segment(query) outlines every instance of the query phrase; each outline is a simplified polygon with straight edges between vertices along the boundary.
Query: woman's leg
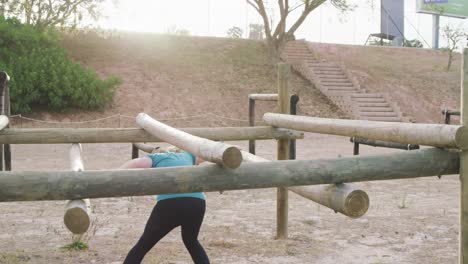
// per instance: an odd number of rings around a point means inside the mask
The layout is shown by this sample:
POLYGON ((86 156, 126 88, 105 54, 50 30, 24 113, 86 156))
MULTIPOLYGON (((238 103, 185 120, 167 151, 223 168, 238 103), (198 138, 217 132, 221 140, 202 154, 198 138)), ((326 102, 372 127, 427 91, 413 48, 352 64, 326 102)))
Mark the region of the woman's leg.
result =
POLYGON ((186 202, 186 209, 185 213, 187 214, 181 226, 182 236, 183 241, 193 260, 195 264, 209 264, 209 260, 207 255, 205 251, 201 245, 198 240, 198 236, 201 225, 203 221, 206 206, 205 201, 197 198, 188 198, 186 202))
POLYGON ((155 244, 173 229, 180 224, 175 221, 174 220, 171 213, 170 203, 169 200, 164 200, 157 203, 153 209, 151 214, 147 222, 144 232, 141 237, 137 243, 130 251, 125 259, 124 264, 139 264, 147 253, 155 244))

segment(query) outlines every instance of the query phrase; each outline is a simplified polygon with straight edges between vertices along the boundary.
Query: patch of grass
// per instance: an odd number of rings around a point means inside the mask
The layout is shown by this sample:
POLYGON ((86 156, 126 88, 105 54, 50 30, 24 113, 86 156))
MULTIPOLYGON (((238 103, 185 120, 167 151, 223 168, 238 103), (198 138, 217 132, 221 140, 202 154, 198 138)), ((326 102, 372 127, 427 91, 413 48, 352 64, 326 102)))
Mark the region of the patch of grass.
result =
POLYGON ((88 248, 87 242, 86 244, 85 242, 78 240, 74 241, 73 242, 62 247, 62 249, 80 251, 87 250, 88 248))
POLYGON ((407 204, 407 195, 405 192, 400 203, 398 206, 398 208, 403 209, 407 208, 408 207, 407 204))

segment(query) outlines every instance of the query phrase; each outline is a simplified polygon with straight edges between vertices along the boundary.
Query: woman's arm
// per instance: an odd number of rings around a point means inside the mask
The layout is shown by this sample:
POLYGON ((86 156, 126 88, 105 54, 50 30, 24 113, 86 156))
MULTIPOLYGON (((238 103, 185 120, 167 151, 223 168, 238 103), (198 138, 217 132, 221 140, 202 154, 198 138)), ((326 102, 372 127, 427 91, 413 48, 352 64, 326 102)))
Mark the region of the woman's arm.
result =
POLYGON ((152 166, 152 159, 146 156, 140 158, 129 160, 131 161, 128 161, 121 166, 120 169, 124 169, 141 168, 151 168, 152 166))
POLYGON ((204 162, 206 161, 196 156, 195 159, 195 164, 193 165, 199 165, 199 164, 204 162))

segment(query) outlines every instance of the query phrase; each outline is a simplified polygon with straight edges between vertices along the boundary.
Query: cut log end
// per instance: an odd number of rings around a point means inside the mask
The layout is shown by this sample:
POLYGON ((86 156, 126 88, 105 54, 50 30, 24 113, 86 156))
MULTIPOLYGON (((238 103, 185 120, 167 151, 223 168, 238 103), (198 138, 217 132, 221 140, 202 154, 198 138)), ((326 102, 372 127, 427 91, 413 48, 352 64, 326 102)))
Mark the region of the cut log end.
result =
POLYGON ((346 199, 344 208, 345 212, 344 213, 348 216, 354 218, 358 218, 364 215, 367 211, 369 207, 369 198, 366 192, 365 192, 361 190, 355 190, 349 194, 346 199))
POLYGON ((86 200, 72 200, 68 202, 66 207, 66 211, 64 215, 64 223, 67 228, 74 234, 81 234, 85 233, 88 229, 91 221, 89 216, 89 212, 88 205, 86 200))
POLYGON ((458 148, 466 150, 467 148, 468 150, 468 127, 464 126, 457 130, 455 137, 456 144, 458 148))
POLYGON ((228 168, 233 169, 234 169, 238 168, 241 164, 243 159, 242 156, 241 151, 236 147, 232 146, 225 149, 222 155, 223 165, 228 168))

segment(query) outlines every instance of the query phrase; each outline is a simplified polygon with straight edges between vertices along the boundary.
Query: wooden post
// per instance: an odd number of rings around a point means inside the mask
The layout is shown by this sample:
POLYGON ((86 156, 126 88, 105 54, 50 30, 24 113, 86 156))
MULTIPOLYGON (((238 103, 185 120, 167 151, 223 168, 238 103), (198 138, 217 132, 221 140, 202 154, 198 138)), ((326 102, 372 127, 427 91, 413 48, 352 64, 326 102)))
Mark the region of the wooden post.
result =
MULTIPOLYGON (((77 199, 75 200, 70 200, 66 205, 64 217, 64 223, 67 228, 74 234, 81 234, 85 233, 88 229, 91 221, 89 216, 90 212, 90 203, 89 199, 77 199)), ((83 164, 81 156, 81 144, 72 144, 70 151, 70 156, 71 170, 75 172, 79 172, 84 170, 83 164)))
MULTIPOLYGON (((460 182, 461 186, 460 195, 460 259, 460 264, 468 264, 468 150, 463 150, 460 155, 460 182)), ((468 126, 468 48, 465 48, 463 55, 461 77, 461 110, 460 108, 461 115, 460 120, 462 126, 468 126)))
POLYGON ((240 151, 237 147, 227 144, 219 142, 215 142, 204 138, 198 137, 174 128, 155 120, 145 113, 139 113, 136 119, 137 124, 151 134, 158 137, 166 142, 189 152, 207 161, 214 162, 227 168, 234 169, 239 167, 242 161, 242 155, 240 151))
MULTIPOLYGON (((290 108, 290 87, 290 78, 291 70, 289 64, 280 63, 277 67, 278 67, 278 75, 277 79, 278 85, 278 109, 279 113, 285 114, 289 114, 290 108)), ((288 221, 288 192, 287 188, 283 187, 279 187, 277 190, 277 239, 286 239, 288 236, 288 231, 287 227, 288 221)), ((289 139, 279 139, 277 143, 277 160, 289 160, 289 139)))

